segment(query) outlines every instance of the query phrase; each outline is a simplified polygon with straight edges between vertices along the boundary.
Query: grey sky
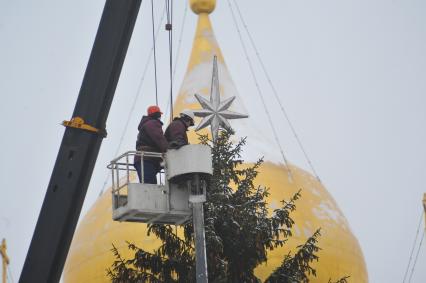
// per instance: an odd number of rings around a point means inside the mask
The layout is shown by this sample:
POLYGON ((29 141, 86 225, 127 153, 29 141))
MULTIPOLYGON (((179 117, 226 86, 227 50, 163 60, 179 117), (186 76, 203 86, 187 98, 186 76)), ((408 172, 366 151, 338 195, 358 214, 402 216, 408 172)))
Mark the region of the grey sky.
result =
MULTIPOLYGON (((248 26, 275 85, 320 177, 343 211, 360 243, 368 266, 370 282, 402 282, 420 215, 422 193, 426 191, 424 179, 426 171, 426 2, 421 0, 348 0, 298 1, 269 0, 265 1, 238 1, 248 26)), ((18 279, 43 199, 64 130, 60 124, 63 120, 70 119, 90 53, 104 1, 0 0, 0 123, 2 158, 0 166, 0 238, 7 238, 13 276, 18 279)), ((104 140, 85 202, 84 212, 90 207, 102 188, 107 172, 105 166, 114 156, 151 47, 149 1, 144 1, 107 124, 108 138, 104 140)), ((267 121, 261 109, 226 0, 218 0, 217 8, 211 17, 216 35, 230 71, 252 117, 267 121)), ((309 168, 277 106, 261 72, 258 76, 281 135, 282 144, 290 161, 303 168, 309 168)), ((147 105, 154 102, 152 68, 148 72, 120 152, 134 147, 135 127, 147 105)), ((195 15, 188 9, 175 86, 179 86, 186 67, 196 21, 195 15)), ((160 77, 167 77, 160 86, 161 104, 165 108, 168 85, 166 35, 163 31, 158 46, 160 77)), ((412 282, 426 282, 426 245, 423 245, 412 282)), ((175 48, 187 0, 175 1, 175 48)), ((158 7, 156 17, 160 16, 164 1, 155 1, 158 7)))

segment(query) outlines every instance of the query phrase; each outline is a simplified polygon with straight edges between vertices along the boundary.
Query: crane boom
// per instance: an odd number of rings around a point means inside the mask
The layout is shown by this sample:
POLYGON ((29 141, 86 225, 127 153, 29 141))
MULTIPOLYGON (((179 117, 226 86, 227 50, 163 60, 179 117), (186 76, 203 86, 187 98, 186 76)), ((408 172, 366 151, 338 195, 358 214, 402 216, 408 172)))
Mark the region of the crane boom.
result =
POLYGON ((59 282, 71 242, 102 141, 106 121, 110 108, 138 13, 142 0, 106 0, 103 12, 86 71, 74 110, 71 122, 63 123, 67 126, 64 134, 31 242, 20 278, 19 282, 23 283, 32 282, 59 282), (85 127, 80 127, 74 121, 83 121, 85 127))

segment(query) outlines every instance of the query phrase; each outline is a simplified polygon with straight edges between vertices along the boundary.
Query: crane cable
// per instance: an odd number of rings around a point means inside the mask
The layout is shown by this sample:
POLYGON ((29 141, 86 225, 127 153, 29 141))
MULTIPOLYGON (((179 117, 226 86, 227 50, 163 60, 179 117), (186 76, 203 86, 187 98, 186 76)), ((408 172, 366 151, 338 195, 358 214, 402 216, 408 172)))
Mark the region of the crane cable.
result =
MULTIPOLYGON (((142 87, 152 56, 153 56, 154 46, 153 46, 150 53, 145 65, 143 73, 139 82, 138 88, 136 93, 130 110, 128 115, 127 120, 120 139, 115 155, 116 156, 118 155, 126 133, 138 99, 141 92, 142 87)), ((179 57, 180 53, 183 33, 188 7, 186 4, 185 7, 182 26, 180 30, 178 45, 178 48, 176 52, 176 56, 174 64, 173 79, 174 80, 179 57)), ((163 10, 162 16, 156 31, 155 39, 157 40, 160 29, 161 23, 163 22, 166 12, 166 5, 163 10)), ((102 195, 108 183, 110 176, 111 172, 108 171, 101 190, 98 197, 102 195)), ((168 105, 166 109, 169 109, 168 105)))
MULTIPOLYGON (((420 229, 423 218, 424 212, 423 208, 420 215, 420 217, 415 237, 410 254, 409 260, 406 269, 403 280, 403 283, 405 283, 408 273, 413 257, 414 250, 416 245, 419 234, 420 229)), ((417 261, 417 257, 416 255, 416 259, 417 261)), ((420 245, 418 246, 421 246, 421 242, 420 245)), ((411 274, 410 277, 411 279, 411 274)), ((410 282, 409 280, 408 282, 410 282)), ((424 234, 424 231, 423 232, 424 234)), ((414 264, 415 266, 415 263, 414 264)), ((414 266, 413 267, 414 269, 414 266)))
POLYGON ((285 109, 276 89, 267 70, 254 41, 252 36, 244 19, 238 4, 236 0, 233 0, 235 6, 243 26, 248 36, 251 45, 261 66, 263 72, 271 88, 275 98, 280 108, 282 113, 290 127, 291 131, 297 142, 312 172, 315 176, 317 180, 321 183, 321 180, 314 167, 312 162, 307 153, 289 117, 288 113, 285 109))
POLYGON ((410 283, 413 275, 414 273, 415 268, 417 261, 421 248, 424 238, 425 233, 425 229, 423 229, 423 232, 421 238, 416 255, 412 268, 410 275, 409 280, 408 282, 410 283))
POLYGON ((9 275, 8 277, 7 275, 7 280, 11 282, 12 283, 14 283, 14 281, 11 270, 10 271, 10 267, 11 266, 7 265, 7 271, 9 275))
POLYGON ((157 72, 156 53, 156 46, 155 42, 156 40, 155 33, 154 14, 154 7, 153 0, 151 0, 151 10, 152 28, 153 46, 154 63, 154 67, 155 85, 155 92, 156 104, 158 107, 158 95, 157 78, 157 72))
MULTIPOLYGON (((160 30, 160 26, 164 19, 166 11, 166 7, 164 7, 161 19, 160 18, 160 23, 157 28, 155 35, 155 39, 147 60, 141 77, 138 86, 136 93, 134 97, 132 105, 130 110, 124 127, 122 133, 121 137, 114 156, 118 156, 120 150, 131 119, 141 92, 142 87, 152 58, 154 53, 155 43, 158 37, 160 30)), ((109 169, 106 176, 101 190, 99 194, 99 198, 102 195, 107 185, 111 173, 109 169)))
POLYGON ((172 28, 173 20, 173 1, 171 0, 165 0, 165 4, 167 12, 167 19, 166 30, 168 31, 169 49, 169 59, 170 91, 170 122, 172 121, 173 117, 173 60, 173 47, 172 45, 173 41, 172 32, 173 26, 172 28))
POLYGON ((415 237, 410 254, 409 260, 406 269, 403 280, 403 283, 404 283, 408 274, 409 268, 411 264, 412 258, 417 241, 420 229, 420 227, 422 222, 423 212, 423 208, 420 215, 420 217, 419 222, 417 228, 417 229, 415 237))
POLYGON ((235 26, 237 30, 242 47, 245 54, 246 59, 248 63, 250 71, 257 89, 257 93, 259 96, 266 114, 273 133, 274 138, 280 150, 281 156, 288 171, 289 178, 292 180, 294 179, 282 146, 281 145, 277 132, 273 123, 271 115, 269 112, 264 98, 254 71, 254 69, 249 57, 247 49, 243 41, 240 29, 236 19, 235 14, 230 1, 228 0, 228 4, 230 9, 235 26))
MULTIPOLYGON (((186 18, 188 9, 188 5, 184 5, 185 7, 184 13, 183 15, 182 24, 180 29, 179 36, 178 45, 176 53, 175 61, 173 66, 172 83, 174 83, 176 75, 177 66, 180 58, 180 53, 184 28, 186 22, 186 18)), ((172 97, 170 101, 169 99, 167 104, 166 111, 166 117, 170 114, 169 120, 172 121, 173 119, 173 102, 172 97)))

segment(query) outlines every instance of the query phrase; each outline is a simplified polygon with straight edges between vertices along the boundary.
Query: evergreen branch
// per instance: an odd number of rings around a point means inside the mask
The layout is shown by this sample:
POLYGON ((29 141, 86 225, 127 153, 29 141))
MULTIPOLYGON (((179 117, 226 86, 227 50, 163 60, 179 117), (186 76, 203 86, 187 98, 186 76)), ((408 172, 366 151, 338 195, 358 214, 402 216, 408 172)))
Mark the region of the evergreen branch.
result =
POLYGON ((302 245, 298 246, 298 250, 294 256, 289 253, 284 259, 282 263, 267 279, 264 283, 276 283, 281 282, 286 283, 301 282, 305 283, 309 282, 308 276, 311 275, 316 276, 316 270, 309 265, 314 261, 318 261, 318 257, 316 254, 320 249, 317 245, 318 239, 320 235, 320 228, 314 232, 314 234, 302 245))

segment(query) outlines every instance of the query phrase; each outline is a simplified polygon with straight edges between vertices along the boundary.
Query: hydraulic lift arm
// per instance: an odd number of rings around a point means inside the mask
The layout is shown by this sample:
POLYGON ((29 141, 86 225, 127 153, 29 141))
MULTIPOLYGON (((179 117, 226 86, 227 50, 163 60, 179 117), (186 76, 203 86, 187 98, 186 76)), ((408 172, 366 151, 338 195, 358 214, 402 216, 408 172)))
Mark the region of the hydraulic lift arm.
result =
POLYGON ((105 131, 105 125, 137 16, 142 0, 107 0, 104 9, 88 64, 73 114, 73 119, 69 122, 64 122, 66 128, 33 236, 20 278, 19 282, 23 283, 32 282, 59 282, 90 180, 105 131))

